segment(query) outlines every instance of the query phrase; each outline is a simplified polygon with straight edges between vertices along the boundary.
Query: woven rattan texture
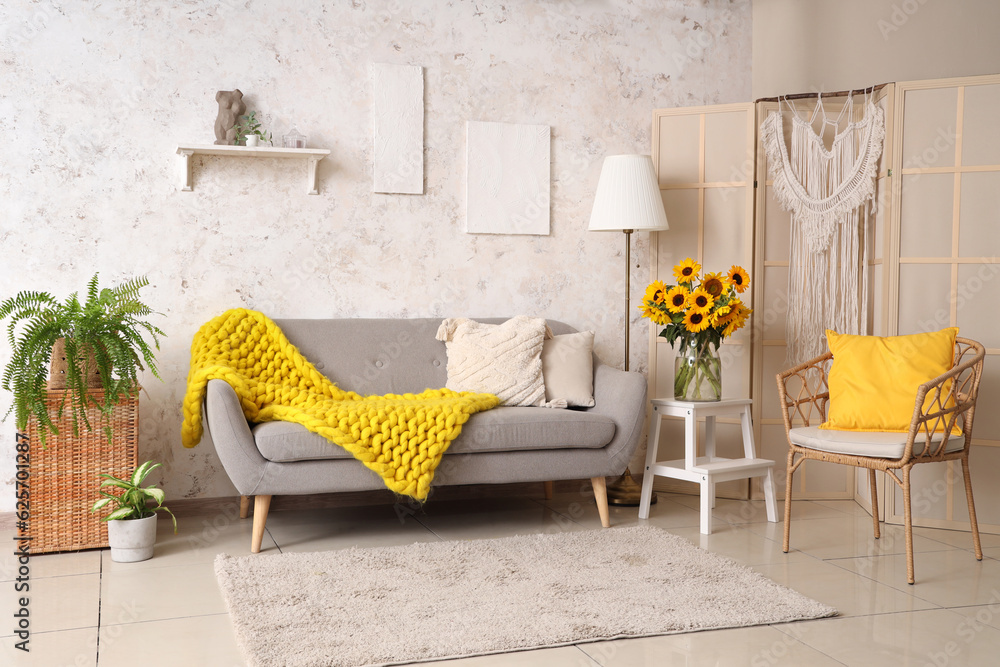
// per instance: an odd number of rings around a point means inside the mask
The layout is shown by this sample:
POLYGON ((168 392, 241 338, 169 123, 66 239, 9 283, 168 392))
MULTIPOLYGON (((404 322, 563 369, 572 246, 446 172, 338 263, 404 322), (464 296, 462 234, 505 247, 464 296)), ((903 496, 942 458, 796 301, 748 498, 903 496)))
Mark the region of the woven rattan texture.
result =
MULTIPOLYGON (((26 529, 19 525, 18 537, 29 536, 31 553, 44 553, 108 547, 107 526, 99 514, 92 514, 89 510, 98 498, 99 474, 106 473, 119 477, 129 476, 137 465, 138 421, 138 394, 115 405, 107 422, 96 408, 87 408, 87 416, 94 430, 88 431, 81 423, 79 435, 75 437, 68 413, 55 421, 59 434, 48 434, 46 448, 42 447, 35 422, 29 422, 27 432, 30 442, 30 474, 28 480, 29 517, 26 529), (110 444, 103 427, 107 423, 112 427, 112 436, 110 444)), ((65 391, 49 390, 46 401, 50 414, 54 414, 64 397, 65 391)), ((98 390, 91 394, 100 402, 103 394, 98 390)))

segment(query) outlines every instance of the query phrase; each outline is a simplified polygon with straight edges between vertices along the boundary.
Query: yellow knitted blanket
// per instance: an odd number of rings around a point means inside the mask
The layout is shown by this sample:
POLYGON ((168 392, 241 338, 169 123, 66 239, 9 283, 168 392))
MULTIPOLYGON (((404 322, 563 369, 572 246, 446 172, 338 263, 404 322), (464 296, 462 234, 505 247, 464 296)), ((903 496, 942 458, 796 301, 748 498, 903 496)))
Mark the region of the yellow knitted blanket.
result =
POLYGON ((210 379, 223 379, 235 389, 246 418, 253 422, 286 421, 297 423, 342 447, 380 476, 391 491, 423 501, 427 498, 431 481, 445 452, 471 414, 497 406, 500 400, 494 395, 429 388, 419 394, 368 396, 342 390, 324 376, 291 344, 275 323, 259 312, 234 308, 204 324, 194 336, 191 351, 191 363, 183 405, 182 442, 186 448, 196 446, 203 433, 202 402, 210 379))

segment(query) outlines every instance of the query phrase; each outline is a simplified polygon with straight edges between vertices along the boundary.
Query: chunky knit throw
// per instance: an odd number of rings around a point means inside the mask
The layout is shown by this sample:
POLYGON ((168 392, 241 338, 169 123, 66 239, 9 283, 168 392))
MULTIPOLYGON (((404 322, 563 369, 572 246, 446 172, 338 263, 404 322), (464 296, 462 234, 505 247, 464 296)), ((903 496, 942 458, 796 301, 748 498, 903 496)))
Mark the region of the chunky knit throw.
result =
POLYGON ((259 312, 235 308, 202 325, 192 341, 191 362, 183 408, 182 442, 186 448, 196 446, 203 433, 202 403, 209 379, 221 379, 233 386, 247 419, 254 422, 285 421, 297 423, 340 446, 381 477, 390 490, 423 501, 427 496, 434 473, 450 443, 460 434, 463 425, 473 413, 498 406, 496 395, 429 388, 421 393, 364 397, 341 389, 321 374, 289 341, 274 322, 259 312))

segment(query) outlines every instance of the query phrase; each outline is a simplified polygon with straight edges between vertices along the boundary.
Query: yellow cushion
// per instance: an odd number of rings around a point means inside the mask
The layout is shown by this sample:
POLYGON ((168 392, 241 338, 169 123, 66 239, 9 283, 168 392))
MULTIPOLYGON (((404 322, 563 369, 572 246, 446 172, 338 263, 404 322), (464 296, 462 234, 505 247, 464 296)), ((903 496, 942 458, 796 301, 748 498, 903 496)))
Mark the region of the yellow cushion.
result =
MULTIPOLYGON (((821 429, 868 431, 907 432, 912 420, 917 391, 920 385, 942 374, 952 367, 957 328, 947 328, 937 332, 893 337, 865 336, 842 334, 827 330, 828 344, 834 358, 829 372, 828 383, 830 397, 827 421, 820 425, 821 429)), ((934 398, 929 393, 924 407, 934 398)), ((962 433, 956 426, 953 435, 962 433)))

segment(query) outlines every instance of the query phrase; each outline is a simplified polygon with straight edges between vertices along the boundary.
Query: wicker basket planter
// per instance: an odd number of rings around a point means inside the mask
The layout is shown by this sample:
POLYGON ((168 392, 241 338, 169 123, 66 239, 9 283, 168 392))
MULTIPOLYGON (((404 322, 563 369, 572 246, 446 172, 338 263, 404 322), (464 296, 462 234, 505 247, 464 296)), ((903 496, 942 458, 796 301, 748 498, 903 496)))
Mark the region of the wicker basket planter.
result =
MULTIPOLYGON (((138 393, 114 406, 110 421, 113 436, 110 443, 105 433, 101 413, 95 408, 88 408, 87 415, 94 430, 88 432, 81 423, 79 436, 73 436, 72 421, 66 416, 55 421, 60 434, 49 434, 46 448, 42 448, 35 421, 29 421, 27 432, 30 442, 30 475, 28 481, 30 514, 26 529, 18 523, 18 537, 31 536, 30 549, 32 554, 108 547, 107 524, 89 510, 98 496, 99 474, 106 473, 119 477, 129 476, 138 464, 138 393)), ((46 402, 50 414, 54 415, 66 391, 49 389, 46 402)), ((91 391, 99 400, 102 395, 100 389, 91 391)))

